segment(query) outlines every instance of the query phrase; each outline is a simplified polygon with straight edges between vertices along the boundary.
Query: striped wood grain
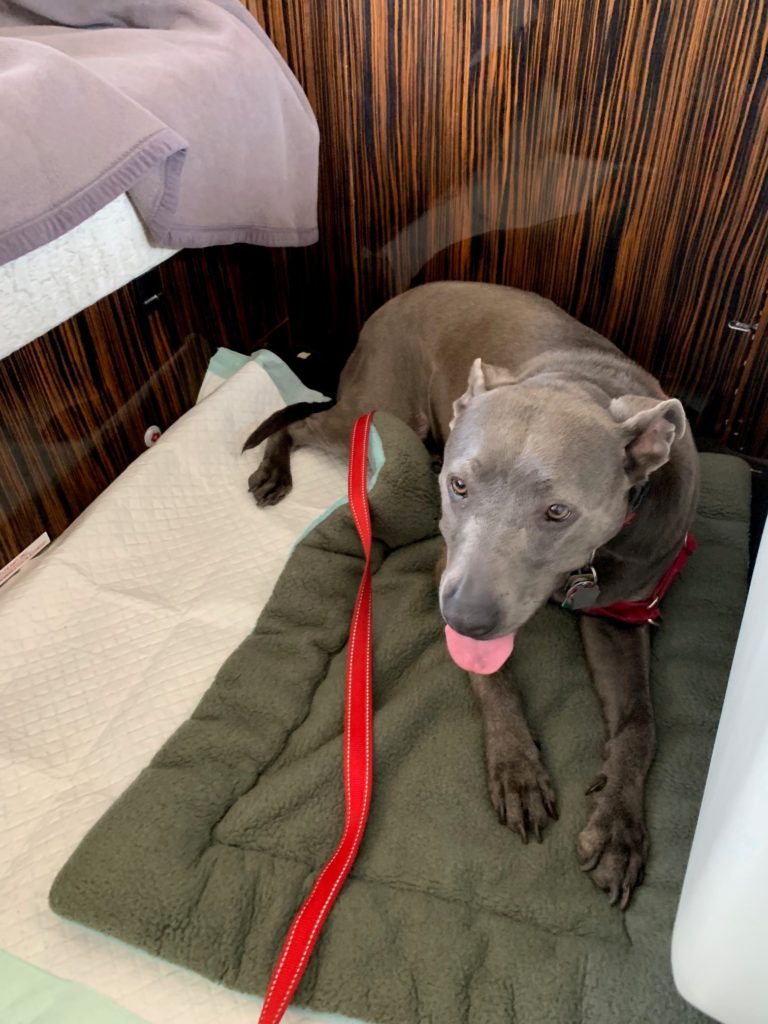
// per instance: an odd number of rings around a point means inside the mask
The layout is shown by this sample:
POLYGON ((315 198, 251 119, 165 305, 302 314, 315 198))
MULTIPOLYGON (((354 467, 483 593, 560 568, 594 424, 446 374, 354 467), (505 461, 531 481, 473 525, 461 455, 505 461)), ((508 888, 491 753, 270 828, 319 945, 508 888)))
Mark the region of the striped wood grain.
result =
POLYGON ((350 349, 361 321, 389 296, 417 282, 446 278, 479 279, 515 285, 545 294, 614 340, 685 400, 699 430, 755 454, 768 455, 768 369, 759 339, 728 330, 728 320, 755 320, 768 279, 768 5, 754 0, 550 0, 390 0, 374 3, 247 0, 248 7, 263 23, 305 87, 322 127, 321 243, 304 257, 305 291, 314 306, 315 344, 335 357, 350 349), (734 403, 751 411, 735 435, 734 403))

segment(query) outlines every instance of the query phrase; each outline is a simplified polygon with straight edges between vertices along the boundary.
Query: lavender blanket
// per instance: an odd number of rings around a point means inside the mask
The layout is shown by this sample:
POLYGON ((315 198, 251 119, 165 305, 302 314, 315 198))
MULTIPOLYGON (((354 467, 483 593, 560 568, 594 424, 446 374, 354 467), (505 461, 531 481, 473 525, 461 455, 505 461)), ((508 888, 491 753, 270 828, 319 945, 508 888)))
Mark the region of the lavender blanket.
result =
POLYGON ((259 25, 235 0, 0 0, 0 265, 70 230, 123 192, 127 191, 155 244, 175 248, 242 242, 274 246, 306 245, 316 240, 318 132, 314 116, 300 87, 259 25))

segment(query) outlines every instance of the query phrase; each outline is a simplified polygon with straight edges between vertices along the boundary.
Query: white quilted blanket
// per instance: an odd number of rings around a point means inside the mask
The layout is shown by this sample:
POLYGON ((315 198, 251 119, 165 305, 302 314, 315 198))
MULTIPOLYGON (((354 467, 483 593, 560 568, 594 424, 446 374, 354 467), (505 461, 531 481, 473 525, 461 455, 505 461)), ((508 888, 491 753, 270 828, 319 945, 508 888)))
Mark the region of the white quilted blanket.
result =
MULTIPOLYGON (((295 490, 277 510, 258 510, 246 490, 246 479, 260 454, 239 455, 240 444, 259 420, 285 403, 264 368, 251 362, 170 429, 156 446, 140 457, 57 542, 0 591, 0 824, 0 947, 58 975, 84 983, 155 1024, 255 1024, 259 1001, 227 991, 197 976, 56 917, 47 906, 47 894, 54 875, 82 837, 194 707, 224 659, 252 628, 298 534, 346 489, 343 465, 308 449, 297 452, 294 461, 295 490)), ((286 1018, 295 1024, 310 1017, 296 1014, 286 1018)))
POLYGON ((0 267, 0 360, 172 256, 177 251, 152 245, 130 200, 123 194, 76 227, 46 244, 0 267))

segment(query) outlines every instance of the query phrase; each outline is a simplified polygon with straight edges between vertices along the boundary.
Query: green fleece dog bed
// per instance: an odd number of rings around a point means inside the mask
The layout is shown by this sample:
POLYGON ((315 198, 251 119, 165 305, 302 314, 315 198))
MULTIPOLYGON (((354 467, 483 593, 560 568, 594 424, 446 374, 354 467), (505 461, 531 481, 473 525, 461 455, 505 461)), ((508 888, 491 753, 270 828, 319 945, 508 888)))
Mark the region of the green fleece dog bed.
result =
MULTIPOLYGON (((658 752, 647 788, 652 849, 645 881, 626 916, 609 907, 605 896, 578 869, 573 845, 589 810, 584 791, 601 760, 602 724, 581 651, 575 616, 547 606, 521 631, 513 658, 531 722, 540 735, 562 812, 541 846, 522 842, 497 822, 486 790, 480 720, 465 677, 447 655, 434 585, 439 497, 427 454, 411 431, 389 416, 376 415, 386 459, 371 494, 376 542, 374 596, 375 783, 371 816, 359 857, 328 921, 298 993, 299 1004, 390 1024, 644 1024, 703 1020, 675 994, 669 964, 670 933, 746 590, 750 473, 736 458, 705 455, 697 536, 700 548, 665 600, 665 625, 654 636, 652 681, 658 728, 658 752)), ((338 839, 343 822, 342 725, 345 642, 362 564, 360 546, 346 506, 322 521, 295 549, 254 632, 227 661, 195 712, 81 843, 54 883, 50 900, 55 911, 245 992, 262 993, 289 922, 338 839)))

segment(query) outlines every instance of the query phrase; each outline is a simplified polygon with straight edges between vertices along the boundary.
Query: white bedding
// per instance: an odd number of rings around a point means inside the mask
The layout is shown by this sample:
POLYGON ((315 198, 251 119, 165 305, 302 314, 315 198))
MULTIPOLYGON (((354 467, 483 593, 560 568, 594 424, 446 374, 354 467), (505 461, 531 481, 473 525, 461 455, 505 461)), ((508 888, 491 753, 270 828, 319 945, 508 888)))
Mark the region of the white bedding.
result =
MULTIPOLYGON (((279 509, 258 510, 246 489, 247 476, 260 457, 257 451, 239 455, 240 444, 259 420, 285 403, 265 370, 252 361, 170 429, 103 494, 58 541, 0 591, 0 825, 0 947, 58 975, 84 983, 154 1024, 255 1024, 259 1002, 213 985, 200 977, 56 917, 46 905, 52 878, 80 839, 194 707, 224 659, 251 630, 297 536, 346 489, 344 465, 309 449, 295 453, 294 490, 279 509)), ((296 1013, 285 1021, 305 1020, 296 1013)))
POLYGON ((43 246, 0 267, 0 359, 26 344, 149 270, 174 254, 176 250, 157 247, 150 243, 140 220, 127 196, 123 194, 72 230, 43 246))

